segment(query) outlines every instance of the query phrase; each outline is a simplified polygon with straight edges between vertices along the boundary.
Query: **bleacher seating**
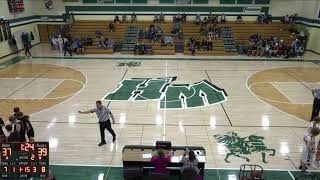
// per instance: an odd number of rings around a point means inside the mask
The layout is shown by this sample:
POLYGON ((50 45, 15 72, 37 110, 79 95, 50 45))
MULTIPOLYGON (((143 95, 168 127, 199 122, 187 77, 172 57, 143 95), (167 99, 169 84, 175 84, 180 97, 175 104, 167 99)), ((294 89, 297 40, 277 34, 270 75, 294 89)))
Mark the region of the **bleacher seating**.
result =
MULTIPOLYGON (((103 33, 103 37, 111 38, 113 42, 117 41, 119 42, 124 40, 127 29, 127 27, 132 26, 141 29, 146 29, 154 22, 149 22, 125 23, 115 24, 115 32, 109 32, 108 29, 109 22, 105 21, 77 21, 72 24, 71 32, 71 36, 80 38, 84 36, 90 36, 93 40, 93 45, 86 48, 86 54, 112 54, 114 50, 110 49, 105 50, 99 47, 98 46, 98 41, 95 36, 95 31, 99 30, 103 33)), ((227 27, 231 29, 232 37, 237 44, 241 42, 248 46, 249 42, 249 37, 257 32, 264 38, 269 38, 271 35, 282 39, 285 44, 290 44, 296 37, 289 32, 289 25, 278 22, 273 22, 270 24, 258 24, 254 22, 246 22, 243 24, 238 24, 234 22, 229 22, 226 24, 219 24, 215 27, 227 27)), ((234 52, 228 52, 228 40, 222 38, 213 41, 213 51, 196 51, 195 55, 217 55, 221 56, 232 55, 238 55, 234 52)), ((200 35, 200 26, 196 25, 192 22, 185 22, 182 27, 185 42, 190 36, 201 41, 204 37, 200 35)), ((155 55, 175 55, 175 44, 172 46, 167 46, 161 47, 159 42, 153 43, 148 40, 142 40, 147 45, 152 45, 153 53, 155 55)), ((173 24, 172 22, 167 22, 163 23, 154 23, 154 25, 161 28, 165 36, 170 36, 173 24)), ((190 55, 191 52, 185 45, 184 50, 184 55, 190 55)))
POLYGON ((91 37, 93 41, 93 45, 91 46, 86 47, 86 49, 85 53, 88 54, 111 54, 113 53, 113 49, 103 49, 98 46, 99 43, 97 38, 95 37, 95 33, 97 29, 103 33, 103 37, 112 38, 110 39, 114 42, 123 40, 124 36, 127 26, 127 24, 114 24, 115 28, 115 32, 109 32, 109 30, 108 26, 110 22, 104 21, 76 21, 76 22, 72 24, 72 27, 70 33, 72 37, 82 38, 81 37, 87 36, 91 37))
MULTIPOLYGON (((258 33, 264 38, 270 38, 270 36, 274 36, 279 38, 283 40, 286 45, 290 44, 296 37, 289 32, 289 24, 283 24, 279 22, 273 22, 270 24, 259 24, 255 22, 246 22, 243 24, 238 24, 234 22, 229 22, 226 24, 219 24, 215 27, 227 27, 231 28, 232 34, 234 39, 236 43, 244 43, 245 45, 249 45, 249 37, 254 34, 258 33)), ((196 51, 195 55, 219 55, 223 56, 228 55, 236 55, 236 53, 227 53, 223 47, 225 42, 219 39, 213 43, 213 51, 196 51)), ((185 38, 192 37, 196 39, 200 39, 200 43, 203 38, 200 34, 200 30, 201 26, 196 25, 192 22, 186 22, 183 26, 183 31, 185 38)), ((191 52, 186 46, 183 53, 190 56, 191 52)))
MULTIPOLYGON (((132 24, 137 27, 139 28, 137 29, 144 29, 149 28, 150 25, 153 24, 158 27, 162 30, 164 36, 170 36, 173 24, 172 22, 159 23, 147 22, 140 22, 132 24)), ((153 54, 156 55, 175 55, 175 44, 174 44, 171 46, 167 46, 161 47, 160 43, 156 42, 157 43, 150 43, 150 41, 146 40, 144 40, 143 43, 145 43, 147 45, 151 45, 153 50, 153 54)))

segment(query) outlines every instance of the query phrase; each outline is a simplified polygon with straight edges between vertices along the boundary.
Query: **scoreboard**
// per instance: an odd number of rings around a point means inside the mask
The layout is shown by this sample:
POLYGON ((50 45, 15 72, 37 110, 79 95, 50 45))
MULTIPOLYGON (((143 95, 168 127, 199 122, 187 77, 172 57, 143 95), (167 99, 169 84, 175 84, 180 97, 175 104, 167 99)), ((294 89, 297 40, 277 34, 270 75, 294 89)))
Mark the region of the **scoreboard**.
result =
POLYGON ((1 155, 0 170, 0 179, 19 179, 30 178, 34 177, 43 178, 47 176, 49 171, 49 142, 36 142, 34 143, 8 143, 0 144, 1 155))
POLYGON ((8 1, 9 11, 13 13, 17 12, 21 12, 24 11, 24 0, 6 0, 8 1))

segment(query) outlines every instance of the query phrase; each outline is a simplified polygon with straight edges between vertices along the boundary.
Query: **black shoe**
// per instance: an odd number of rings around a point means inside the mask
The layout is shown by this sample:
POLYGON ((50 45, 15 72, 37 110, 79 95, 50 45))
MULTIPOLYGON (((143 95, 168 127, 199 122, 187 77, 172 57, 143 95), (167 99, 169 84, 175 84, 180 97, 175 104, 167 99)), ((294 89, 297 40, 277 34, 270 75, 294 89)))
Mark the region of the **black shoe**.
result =
POLYGON ((115 142, 116 141, 116 137, 114 136, 112 141, 115 142))
POLYGON ((105 140, 104 142, 100 142, 98 145, 98 146, 102 146, 106 144, 105 140))

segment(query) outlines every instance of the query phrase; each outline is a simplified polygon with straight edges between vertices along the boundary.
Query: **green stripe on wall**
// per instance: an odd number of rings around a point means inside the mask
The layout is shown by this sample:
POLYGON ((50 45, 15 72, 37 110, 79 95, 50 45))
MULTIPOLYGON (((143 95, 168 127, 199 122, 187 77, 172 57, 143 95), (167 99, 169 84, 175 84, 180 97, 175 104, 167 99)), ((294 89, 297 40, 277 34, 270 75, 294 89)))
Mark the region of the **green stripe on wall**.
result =
POLYGON ((237 0, 237 4, 252 4, 253 1, 251 0, 237 0))
POLYGON ((83 3, 97 3, 97 0, 83 0, 83 3))
POLYGON ((235 0, 220 0, 220 4, 235 4, 236 3, 235 0))
MULTIPOLYGON (((125 11, 132 12, 137 12, 141 11, 146 12, 161 12, 159 11, 166 12, 217 12, 243 12, 244 7, 240 6, 241 7, 220 7, 222 6, 216 7, 195 6, 66 6, 66 11, 67 13, 71 11, 81 11, 85 12, 87 11, 108 12, 122 11, 127 12, 125 11)), ((269 9, 268 7, 265 7, 264 10, 269 9)))
POLYGON ((137 3, 146 4, 148 3, 148 0, 132 0, 133 3, 137 3))
POLYGON ((270 4, 270 0, 255 0, 255 4, 270 4))
POLYGON ((174 4, 175 2, 175 0, 159 0, 159 3, 162 4, 174 4))
POLYGON ((208 4, 208 0, 193 0, 193 4, 208 4))

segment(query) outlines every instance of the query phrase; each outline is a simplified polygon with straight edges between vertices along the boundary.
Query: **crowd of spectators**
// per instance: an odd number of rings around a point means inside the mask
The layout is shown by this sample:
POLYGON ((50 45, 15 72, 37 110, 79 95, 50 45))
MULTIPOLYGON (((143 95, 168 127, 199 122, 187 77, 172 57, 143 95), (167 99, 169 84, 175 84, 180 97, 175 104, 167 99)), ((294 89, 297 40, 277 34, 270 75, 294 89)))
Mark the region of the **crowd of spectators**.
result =
POLYGON ((194 37, 191 37, 186 40, 185 44, 188 48, 189 51, 191 51, 192 55, 195 55, 195 52, 199 50, 202 51, 210 51, 208 50, 212 51, 213 49, 213 39, 211 38, 208 39, 204 38, 202 40, 193 38, 194 37))
POLYGON ((147 27, 145 30, 141 29, 139 30, 138 39, 141 40, 146 39, 151 41, 154 42, 160 41, 160 40, 163 35, 163 33, 160 27, 156 26, 153 24, 151 24, 148 29, 147 27))
MULTIPOLYGON (((109 37, 103 37, 103 33, 99 30, 96 30, 95 34, 97 39, 99 43, 98 45, 100 48, 107 49, 113 49, 114 45, 114 44, 111 38, 109 37)), ((109 24, 109 28, 110 32, 115 32, 114 31, 114 28, 113 29, 113 31, 111 31, 110 28, 110 27, 115 27, 113 25, 112 23, 109 24), (111 26, 110 24, 111 24, 112 24, 111 26)))
POLYGON ((259 16, 258 14, 257 21, 258 23, 263 24, 270 24, 272 21, 272 16, 268 14, 260 14, 259 16))
POLYGON ((281 22, 285 24, 294 24, 295 22, 295 20, 297 15, 291 15, 289 16, 288 14, 286 15, 281 18, 281 22))
POLYGON ((212 51, 213 49, 213 44, 214 40, 219 40, 217 39, 221 38, 221 30, 219 27, 215 27, 215 25, 211 25, 213 24, 209 25, 202 25, 200 29, 200 39, 196 39, 192 37, 188 38, 185 43, 185 44, 192 53, 192 55, 194 55, 196 51, 200 50, 201 51, 212 51))
POLYGON ((80 54, 84 55, 85 47, 93 44, 92 39, 91 37, 85 36, 80 39, 76 37, 72 38, 71 36, 67 34, 68 35, 53 35, 49 38, 51 47, 53 50, 57 50, 62 53, 62 51, 65 57, 68 53, 71 57, 74 54, 80 54))
POLYGON ((164 34, 162 30, 159 26, 155 26, 154 24, 151 24, 149 27, 144 30, 142 29, 139 30, 138 36, 138 40, 135 45, 134 52, 134 54, 138 54, 143 55, 148 54, 152 54, 152 44, 156 43, 160 43, 161 48, 162 47, 166 46, 170 46, 174 45, 173 38, 170 36, 164 36, 164 34), (147 40, 151 43, 144 43, 145 41, 143 40, 147 40))
POLYGON ((301 35, 299 34, 296 39, 292 41, 290 45, 286 45, 283 40, 282 40, 277 37, 263 38, 257 33, 251 36, 250 37, 249 41, 249 45, 247 46, 243 43, 238 44, 238 50, 239 54, 245 54, 251 56, 277 57, 283 57, 287 58, 294 57, 298 57, 298 58, 302 57, 305 49, 306 43, 306 38, 303 32, 302 31, 301 35))
POLYGON ((204 17, 202 20, 200 14, 197 14, 195 17, 194 23, 197 25, 206 25, 212 23, 212 24, 216 24, 220 23, 223 24, 227 22, 226 15, 223 13, 219 16, 214 15, 210 12, 208 16, 209 17, 204 17))
POLYGON ((103 48, 104 49, 112 49, 113 47, 113 43, 111 39, 112 38, 104 37, 106 38, 101 37, 99 41, 99 47, 103 48))
POLYGON ((135 55, 143 55, 152 54, 152 46, 151 44, 147 44, 141 41, 142 42, 137 42, 135 43, 134 52, 135 55))

